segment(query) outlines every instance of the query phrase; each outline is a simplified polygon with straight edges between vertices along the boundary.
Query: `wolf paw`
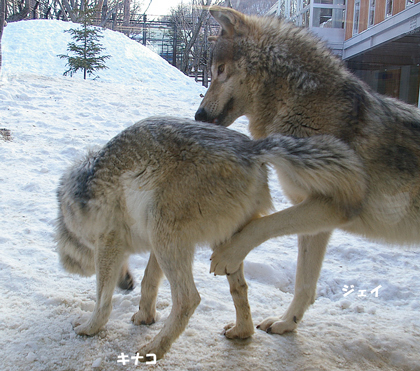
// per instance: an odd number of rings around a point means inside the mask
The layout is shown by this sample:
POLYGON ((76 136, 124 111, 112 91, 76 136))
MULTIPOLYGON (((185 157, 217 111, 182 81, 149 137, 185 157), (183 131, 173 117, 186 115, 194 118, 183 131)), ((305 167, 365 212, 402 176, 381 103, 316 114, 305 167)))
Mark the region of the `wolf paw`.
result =
POLYGON ((244 339, 248 338, 252 336, 254 332, 254 329, 252 323, 248 326, 242 326, 236 325, 232 323, 225 326, 224 329, 225 330, 224 335, 229 339, 244 339))
POLYGON ((118 287, 122 289, 122 290, 126 290, 130 291, 134 289, 134 280, 130 272, 128 271, 126 271, 124 275, 121 277, 120 278, 118 283, 118 287))
POLYGON ((145 313, 142 309, 138 309, 140 310, 134 314, 131 319, 132 322, 136 325, 150 325, 156 322, 156 312, 151 314, 149 313, 145 313))
POLYGON ((278 317, 270 317, 266 319, 256 327, 259 329, 265 331, 268 333, 277 334, 283 334, 287 332, 291 332, 297 328, 297 321, 291 320, 293 321, 288 321, 280 318, 278 317))
POLYGON ((160 349, 154 347, 150 344, 146 344, 135 354, 137 355, 138 353, 138 360, 141 362, 146 362, 150 364, 152 364, 163 357, 165 353, 160 349))
POLYGON ((231 240, 227 242, 216 247, 215 248, 211 257, 211 262, 210 273, 214 273, 216 275, 226 275, 234 273, 238 270, 245 257, 244 255, 243 257, 241 251, 235 248, 234 241, 234 236, 231 240))
POLYGON ((88 336, 92 336, 99 332, 100 328, 91 325, 90 321, 86 321, 88 322, 81 324, 76 323, 74 327, 74 332, 75 330, 76 334, 83 336, 84 335, 88 336))

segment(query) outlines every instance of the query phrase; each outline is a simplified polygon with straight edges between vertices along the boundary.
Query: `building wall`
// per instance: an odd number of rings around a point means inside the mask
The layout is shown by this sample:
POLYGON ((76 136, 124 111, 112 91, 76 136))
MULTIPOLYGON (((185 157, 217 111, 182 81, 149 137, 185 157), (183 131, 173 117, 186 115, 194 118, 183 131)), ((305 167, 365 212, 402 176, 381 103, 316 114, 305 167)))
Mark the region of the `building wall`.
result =
POLYGON ((395 66, 397 67, 385 68, 378 70, 365 70, 353 71, 355 75, 356 75, 368 84, 374 90, 379 93, 399 99, 407 103, 419 106, 420 67, 416 66, 395 66))
MULTIPOLYGON (((289 11, 284 14, 290 14, 290 21, 299 26, 307 27, 320 38, 326 41, 331 51, 343 59, 349 69, 372 87, 377 92, 400 99, 406 102, 420 107, 419 91, 420 79, 420 56, 419 52, 420 38, 420 0, 286 0, 282 0, 289 11), (359 23, 354 23, 357 18, 359 23)), ((270 11, 275 15, 278 8, 277 3, 270 11)))
POLYGON ((377 24, 381 22, 385 19, 385 12, 386 4, 386 0, 377 0, 376 2, 375 11, 374 24, 377 24))
MULTIPOLYGON (((420 106, 419 95, 420 73, 420 60, 418 56, 418 42, 411 39, 402 40, 406 35, 417 34, 420 23, 419 0, 283 0, 284 4, 292 5, 290 9, 290 21, 299 26, 307 27, 314 33, 327 42, 328 47, 345 61, 349 69, 366 82, 377 92, 398 98, 408 103, 420 106), (355 18, 359 20, 356 26, 354 22, 355 18), (410 7, 416 8, 410 12, 410 7), (355 8, 358 12, 355 16, 355 8)), ((272 15, 276 14, 278 4, 272 8, 272 15)))
POLYGON ((369 0, 360 0, 360 12, 359 29, 359 33, 367 29, 368 25, 369 2, 369 0))
MULTIPOLYGON (((346 12, 345 41, 354 36, 355 34, 362 32, 368 28, 369 10, 370 4, 370 0, 349 0, 347 3, 346 12), (354 18, 355 6, 354 8, 355 1, 360 1, 360 10, 358 32, 356 33, 354 31, 354 24, 353 22, 354 18)), ((376 0, 375 3, 374 26, 375 25, 385 20, 386 16, 386 12, 387 0, 376 0)), ((406 9, 406 0, 392 0, 392 14, 393 16, 406 9)), ((415 3, 419 3, 420 0, 415 0, 415 3)))
POLYGON ((348 0, 347 3, 346 15, 345 34, 345 38, 346 40, 352 37, 353 27, 354 6, 354 4, 355 0, 348 0), (351 12, 350 10, 351 8, 351 12))
POLYGON ((405 9, 406 1, 407 0, 393 0, 393 15, 394 15, 400 12, 405 9))

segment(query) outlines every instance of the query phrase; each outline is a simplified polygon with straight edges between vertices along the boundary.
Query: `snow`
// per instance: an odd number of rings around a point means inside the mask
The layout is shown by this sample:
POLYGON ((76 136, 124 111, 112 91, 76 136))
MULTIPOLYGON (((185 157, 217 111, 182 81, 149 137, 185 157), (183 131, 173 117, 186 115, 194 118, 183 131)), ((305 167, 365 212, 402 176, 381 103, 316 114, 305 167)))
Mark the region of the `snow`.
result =
MULTIPOLYGON (((57 207, 55 193, 59 178, 69 164, 93 146, 102 145, 124 128, 150 115, 173 115, 192 118, 205 90, 155 54, 120 34, 105 30, 103 43, 111 57, 107 63, 110 69, 99 72, 100 79, 83 81, 81 73, 72 78, 63 76, 65 62, 55 56, 65 52, 70 35, 62 31, 75 25, 58 21, 35 20, 8 24, 3 37, 3 66, 0 84, 0 127, 11 131, 12 140, 0 140, 0 316, 0 342, 1 370, 130 370, 139 369, 164 370, 420 370, 420 253, 418 248, 391 247, 337 231, 333 236, 326 256, 318 286, 318 298, 307 312, 297 331, 282 336, 270 335, 258 330, 252 338, 241 341, 228 341, 222 334, 224 325, 235 320, 235 312, 225 277, 215 277, 208 273, 210 250, 203 247, 197 250, 194 269, 195 280, 202 299, 186 330, 158 364, 134 366, 134 360, 124 366, 117 362, 121 353, 132 355, 144 343, 151 340, 162 327, 172 307, 168 281, 162 283, 157 302, 159 320, 151 326, 135 326, 129 321, 139 304, 140 283, 148 258, 147 254, 132 256, 129 262, 137 284, 132 292, 115 291, 111 319, 96 337, 80 337, 73 332, 72 324, 81 317, 87 318, 93 309, 95 297, 95 277, 85 278, 68 274, 60 267, 53 239, 57 207), (344 297, 343 285, 356 291, 344 297), (370 292, 380 285, 377 296, 370 292)), ((293 296, 297 251, 295 235, 268 241, 250 253, 245 262, 253 320, 256 325, 266 317, 283 314, 293 296)), ((276 207, 279 211, 289 205, 278 185, 275 174, 271 173, 270 184, 276 207)), ((231 127, 246 133, 246 120, 241 118, 231 127)))

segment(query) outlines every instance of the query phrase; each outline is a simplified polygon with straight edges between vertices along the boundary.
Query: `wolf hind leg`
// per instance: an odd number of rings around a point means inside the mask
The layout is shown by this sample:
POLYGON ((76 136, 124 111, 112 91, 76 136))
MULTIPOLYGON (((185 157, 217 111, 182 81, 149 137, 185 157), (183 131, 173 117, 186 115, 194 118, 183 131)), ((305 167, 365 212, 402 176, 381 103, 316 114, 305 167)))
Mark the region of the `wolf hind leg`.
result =
POLYGON ((166 321, 164 326, 151 342, 142 347, 139 351, 139 355, 144 357, 148 354, 155 354, 157 359, 162 358, 165 353, 169 350, 172 344, 180 335, 183 332, 200 301, 200 296, 197 290, 193 279, 192 268, 192 264, 194 252, 194 246, 180 246, 176 244, 169 246, 161 243, 159 249, 154 249, 157 261, 170 284, 172 300, 172 308, 169 316, 166 321))
POLYGON ((94 335, 107 323, 112 309, 112 296, 118 280, 121 269, 125 256, 123 247, 115 232, 111 232, 100 238, 98 245, 95 250, 96 291, 96 301, 94 309, 89 320, 75 327, 75 332, 80 335, 94 335))
POLYGON ((129 270, 128 266, 128 262, 126 260, 122 266, 119 277, 118 282, 118 287, 122 289, 123 290, 133 290, 134 286, 134 280, 129 270))
POLYGON ((298 257, 295 288, 295 294, 292 302, 282 317, 269 317, 256 327, 269 333, 281 334, 288 332, 293 331, 301 320, 307 308, 315 301, 317 282, 319 277, 324 256, 331 232, 323 232, 316 235, 298 235, 298 257))
POLYGON ((156 320, 156 302, 159 286, 163 276, 163 272, 158 263, 155 255, 152 250, 141 284, 141 296, 139 306, 139 311, 134 314, 131 320, 137 325, 148 325, 153 324, 156 320))
POLYGON ((254 332, 254 328, 252 320, 250 308, 248 300, 248 287, 244 277, 243 262, 238 271, 227 276, 228 281, 230 285, 230 290, 236 311, 236 324, 230 324, 225 327, 225 336, 230 339, 237 338, 244 339, 250 337, 254 332))

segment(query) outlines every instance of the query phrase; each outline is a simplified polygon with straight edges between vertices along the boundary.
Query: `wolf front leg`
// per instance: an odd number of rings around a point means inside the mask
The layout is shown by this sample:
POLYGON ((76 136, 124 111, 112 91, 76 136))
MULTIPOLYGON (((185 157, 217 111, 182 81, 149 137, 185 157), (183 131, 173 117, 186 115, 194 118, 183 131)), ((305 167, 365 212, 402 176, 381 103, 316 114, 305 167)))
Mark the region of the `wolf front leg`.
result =
POLYGON ((225 243, 216 247, 211 257, 211 264, 210 273, 217 275, 231 274, 237 271, 248 253, 254 248, 271 238, 294 234, 303 235, 315 235, 322 232, 329 232, 349 221, 344 211, 334 204, 329 199, 316 198, 305 200, 299 204, 268 216, 253 220, 248 224, 238 233, 225 243))
POLYGON ((125 257, 124 251, 120 241, 116 236, 116 232, 110 232, 100 238, 95 248, 95 264, 97 293, 96 303, 92 314, 89 320, 82 324, 75 327, 75 332, 80 335, 94 335, 107 323, 112 309, 112 296, 118 280, 125 257))
POLYGON ((152 250, 141 284, 141 297, 139 305, 139 311, 133 315, 132 320, 136 325, 149 325, 154 323, 156 319, 156 302, 159 286, 163 276, 163 273, 156 259, 155 255, 152 250))
POLYGON ((250 337, 254 333, 254 329, 248 299, 248 287, 244 277, 243 262, 237 272, 227 276, 230 286, 230 290, 236 311, 236 324, 230 324, 225 327, 225 336, 230 339, 237 338, 244 339, 250 337))
POLYGON ((230 274, 235 271, 252 248, 273 237, 291 234, 299 234, 299 248, 295 295, 290 307, 282 317, 271 317, 260 323, 259 328, 269 332, 281 334, 295 329, 309 305, 315 300, 316 286, 329 237, 333 229, 349 221, 341 210, 326 199, 309 199, 299 204, 274 214, 250 222, 242 231, 235 235, 226 244, 216 247, 212 257, 211 273, 220 274, 230 274))
POLYGON ((269 317, 256 327, 269 333, 282 334, 286 332, 293 331, 301 320, 307 308, 315 301, 317 282, 319 277, 324 256, 331 232, 324 232, 314 236, 302 235, 298 236, 298 257, 295 287, 295 294, 291 304, 282 317, 269 317))

